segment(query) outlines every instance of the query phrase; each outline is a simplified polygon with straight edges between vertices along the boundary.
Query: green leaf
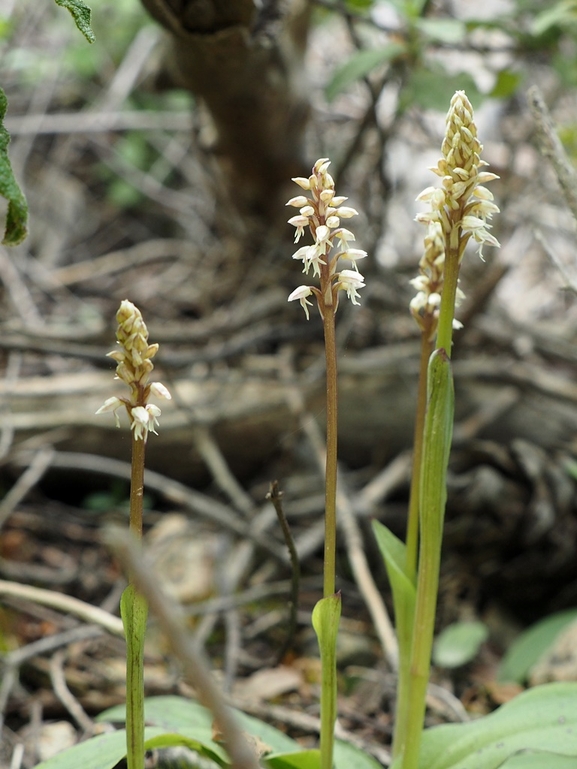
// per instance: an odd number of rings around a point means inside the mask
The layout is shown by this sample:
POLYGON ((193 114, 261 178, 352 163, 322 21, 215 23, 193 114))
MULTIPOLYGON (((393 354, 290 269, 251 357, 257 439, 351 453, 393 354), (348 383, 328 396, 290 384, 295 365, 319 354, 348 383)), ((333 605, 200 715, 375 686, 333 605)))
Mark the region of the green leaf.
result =
POLYGON ((77 28, 84 36, 89 43, 92 43, 96 40, 90 24, 91 18, 91 9, 80 0, 55 0, 56 4, 68 10, 72 16, 77 28))
POLYGON ((498 673, 498 680, 502 682, 510 681, 523 683, 527 677, 530 670, 544 653, 551 647, 562 630, 577 619, 577 609, 572 609, 553 614, 536 623, 519 635, 511 645, 501 662, 498 673))
POLYGON ((449 668, 459 667, 473 660, 477 654, 482 644, 488 638, 488 628, 483 622, 456 622, 443 630, 436 639, 433 650, 433 660, 437 666, 449 668))
MULTIPOLYGON (((418 769, 500 769, 506 762, 518 757, 524 751, 550 753, 562 757, 573 756, 577 767, 577 683, 553 683, 528 690, 486 717, 462 724, 449 724, 424 730, 418 769)), ((541 763, 541 769, 548 769, 551 765, 547 761, 541 763)), ((512 765, 517 769, 523 765, 512 765)))
POLYGON ((455 44, 463 41, 467 33, 467 28, 464 22, 456 19, 444 18, 421 18, 416 21, 417 28, 431 40, 448 44, 455 44))
POLYGON ((499 72, 494 86, 489 95, 491 98, 506 99, 513 95, 518 89, 523 79, 522 74, 512 70, 504 69, 499 72))
POLYGON ((324 743, 327 747, 327 752, 323 757, 323 765, 325 765, 325 756, 330 760, 330 751, 334 751, 334 726, 337 714, 337 679, 336 646, 341 609, 341 594, 337 593, 323 598, 316 603, 312 613, 312 624, 318 639, 321 661, 321 742, 323 753, 325 750, 324 743))
POLYGON ((553 26, 568 27, 577 24, 577 2, 574 0, 563 0, 548 8, 535 16, 531 28, 532 35, 538 36, 548 32, 553 26))
MULTIPOLYGON (((349 743, 336 740, 334 747, 334 769, 381 769, 381 765, 371 756, 349 743)), ((265 762, 271 769, 320 769, 320 751, 315 749, 302 752, 266 757, 265 762)))
MULTIPOLYGON (((212 740, 212 715, 208 710, 196 702, 176 696, 160 696, 145 699, 145 716, 147 724, 162 727, 164 731, 187 734, 193 732, 196 738, 206 746, 225 756, 221 746, 212 740)), ((300 745, 285 734, 266 723, 240 712, 235 711, 243 729, 248 733, 260 739, 270 747, 274 753, 286 753, 300 751, 300 745)), ((124 705, 109 709, 98 716, 97 721, 124 722, 126 710, 124 705)))
POLYGON ((353 745, 336 739, 334 747, 334 761, 335 769, 382 769, 381 764, 372 757, 353 745))
POLYGON ((431 69, 416 68, 412 73, 405 89, 403 97, 406 107, 416 103, 421 107, 445 112, 452 97, 457 90, 465 90, 474 108, 478 105, 482 98, 472 77, 466 73, 451 75, 439 68, 431 69))
POLYGON ((2 243, 9 246, 17 245, 23 241, 27 235, 27 228, 28 208, 26 199, 15 179, 8 155, 8 148, 10 137, 3 123, 7 108, 7 99, 4 92, 0 87, 0 193, 8 202, 5 231, 2 243))
POLYGON ((265 762, 270 769, 320 769, 320 751, 317 749, 293 753, 266 757, 265 762))
MULTIPOLYGON (((37 765, 36 769, 113 769, 126 755, 126 731, 122 729, 117 731, 92 738, 76 745, 37 765)), ((215 745, 216 751, 199 741, 192 735, 188 736, 179 734, 165 734, 163 728, 153 727, 147 727, 145 731, 145 748, 150 749, 161 746, 184 745, 217 762, 222 766, 228 765, 228 759, 221 747, 215 745)))
POLYGON ((565 756, 543 751, 534 751, 532 752, 523 752, 507 760, 501 765, 500 769, 545 769, 576 769, 577 763, 574 756, 565 756))
POLYGON ((129 756, 133 759, 128 763, 132 766, 138 766, 144 762, 144 648, 148 610, 146 599, 136 591, 134 585, 129 584, 123 592, 120 601, 120 611, 126 638, 126 658, 127 662, 126 673, 127 705, 127 732, 129 736, 129 756))
POLYGON ((411 646, 416 590, 415 584, 406 572, 406 546, 387 527, 377 521, 373 521, 373 529, 386 569, 392 591, 395 616, 395 624, 400 653, 404 650, 410 651, 411 646))
POLYGON ((391 43, 377 49, 369 49, 358 51, 351 56, 345 63, 336 70, 325 90, 325 96, 329 102, 354 82, 369 74, 375 68, 404 54, 406 50, 406 45, 397 43, 391 43))

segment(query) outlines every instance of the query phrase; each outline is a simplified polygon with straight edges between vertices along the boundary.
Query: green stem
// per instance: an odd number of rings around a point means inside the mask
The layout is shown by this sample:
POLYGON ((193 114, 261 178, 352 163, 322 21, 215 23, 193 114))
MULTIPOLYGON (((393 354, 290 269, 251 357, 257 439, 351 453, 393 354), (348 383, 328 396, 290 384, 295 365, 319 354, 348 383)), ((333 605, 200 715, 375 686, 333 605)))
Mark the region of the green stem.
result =
POLYGON ((443 285, 437 337, 437 349, 430 358, 428 371, 427 406, 421 466, 420 495, 420 549, 415 616, 411 657, 409 694, 407 709, 407 727, 402 769, 417 769, 426 703, 426 694, 430 669, 437 600, 443 523, 446 495, 446 474, 451 441, 454 408, 450 360, 456 292, 459 272, 459 231, 455 226, 447 242, 443 285), (451 247, 451 242, 456 242, 456 247, 451 247))
MULTIPOLYGON (((406 574, 413 583, 416 579, 417 557, 419 534, 420 481, 423 447, 423 438, 427 399, 427 375, 429 359, 432 352, 432 343, 429 339, 431 332, 430 325, 421 334, 421 348, 419 380, 414 435, 413 462, 408 513, 406 541, 406 574)), ((406 741, 410 679, 411 648, 399 645, 399 663, 396 702, 396 714, 392 750, 392 755, 394 759, 403 752, 406 741)))
MULTIPOLYGON (((121 610, 127 641, 126 682, 127 697, 126 706, 127 754, 127 769, 143 769, 145 757, 144 742, 144 645, 147 615, 147 605, 145 600, 136 590, 130 575, 129 584, 122 597, 121 610)), ((137 439, 132 435, 132 454, 130 504, 130 529, 140 540, 142 537, 143 519, 144 468, 145 440, 137 439)))
MULTIPOLYGON (((459 248, 451 248, 447 245, 440 312, 438 326, 436 345, 436 349, 444 349, 449 359, 452 354, 452 346, 453 324, 455 309, 456 289, 457 291, 459 272, 459 248)), ((455 226, 452 231, 460 234, 455 226)))
POLYGON ((406 557, 407 573, 413 580, 416 576, 418 544, 419 520, 420 481, 423 446, 423 435, 427 402, 427 372, 429 359, 433 350, 433 344, 428 338, 428 331, 423 331, 421 338, 421 347, 418 391, 414 432, 413 460, 409 502, 406 541, 407 552, 406 557))

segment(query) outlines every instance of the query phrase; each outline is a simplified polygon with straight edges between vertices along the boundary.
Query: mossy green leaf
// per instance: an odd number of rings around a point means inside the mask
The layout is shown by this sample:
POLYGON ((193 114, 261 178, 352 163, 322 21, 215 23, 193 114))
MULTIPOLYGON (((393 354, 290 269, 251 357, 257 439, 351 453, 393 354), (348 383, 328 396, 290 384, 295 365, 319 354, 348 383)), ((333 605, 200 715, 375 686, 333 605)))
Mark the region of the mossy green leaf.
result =
POLYGON ((27 235, 28 206, 25 197, 15 179, 8 154, 8 147, 10 140, 10 136, 3 123, 7 108, 7 99, 4 92, 0 87, 0 193, 8 202, 8 206, 4 237, 2 243, 9 246, 17 245, 23 241, 27 235))
POLYGON ((91 9, 80 0, 55 0, 56 4, 68 10, 72 16, 77 28, 84 36, 87 41, 92 44, 95 40, 95 36, 91 26, 91 9))

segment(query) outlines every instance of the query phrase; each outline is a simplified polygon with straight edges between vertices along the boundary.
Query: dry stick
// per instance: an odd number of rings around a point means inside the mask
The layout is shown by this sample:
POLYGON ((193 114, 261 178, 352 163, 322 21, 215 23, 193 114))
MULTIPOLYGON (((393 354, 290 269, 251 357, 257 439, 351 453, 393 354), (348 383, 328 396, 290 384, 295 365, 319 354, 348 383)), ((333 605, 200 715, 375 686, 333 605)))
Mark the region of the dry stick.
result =
MULTIPOLYGON (((173 503, 180 505, 200 516, 244 538, 253 542, 282 564, 286 564, 288 559, 283 547, 259 531, 255 531, 231 512, 227 506, 159 473, 145 469, 144 479, 147 489, 156 491, 173 503)), ((113 476, 130 480, 131 474, 130 464, 120 460, 79 452, 65 452, 55 451, 50 465, 54 467, 74 468, 113 476)), ((16 458, 19 463, 21 456, 29 456, 23 453, 16 458)))
POLYGON ((143 556, 141 548, 130 533, 120 528, 109 529, 105 536, 106 542, 133 578, 136 586, 140 593, 145 596, 151 610, 155 614, 160 625, 174 654, 182 663, 184 670, 197 692, 199 701, 211 711, 224 739, 234 769, 258 769, 257 757, 239 726, 233 712, 224 700, 210 672, 209 664, 204 655, 192 645, 181 609, 158 587, 158 583, 143 556))
MULTIPOLYGON (((345 535, 348 556, 357 584, 369 610, 386 658, 394 671, 398 666, 398 646, 395 634, 387 611, 369 568, 363 546, 361 533, 350 501, 343 491, 341 482, 337 497, 337 505, 345 535)), ((302 428, 313 447, 320 470, 324 473, 325 457, 325 447, 318 424, 306 410, 301 391, 295 386, 289 386, 287 390, 287 400, 292 411, 299 417, 302 428)))
POLYGON ((0 503, 0 527, 1 529, 5 522, 10 516, 15 508, 27 494, 43 476, 46 471, 51 464, 54 452, 51 446, 41 449, 36 453, 27 469, 25 470, 0 503))
POLYGON ((243 514, 248 515, 254 508, 254 502, 241 486, 231 471, 221 450, 212 433, 208 427, 204 425, 194 426, 192 434, 195 446, 207 466, 220 489, 226 494, 233 505, 243 514))
POLYGON ((50 664, 50 677, 54 693, 58 699, 83 731, 88 734, 92 734, 94 729, 94 725, 92 721, 68 687, 64 671, 64 666, 65 652, 61 650, 52 656, 50 664))
POLYGON ((535 121, 541 154, 549 160, 552 165, 562 190, 566 203, 577 221, 577 172, 568 158, 557 134, 550 114, 545 103, 540 89, 536 86, 532 86, 527 93, 527 98, 532 115, 535 121))
POLYGON ((57 592, 6 581, 0 579, 0 597, 3 595, 26 600, 53 608, 64 613, 71 614, 89 623, 98 625, 114 635, 124 638, 124 633, 122 622, 119 618, 99 608, 86 603, 78 599, 57 592))
POLYGON ((289 621, 285 640, 276 657, 277 665, 282 661, 285 655, 291 647, 297 627, 297 618, 300 582, 300 566, 296 547, 282 505, 282 492, 280 491, 278 481, 274 480, 270 485, 270 489, 267 496, 273 505, 290 555, 292 573, 291 586, 291 597, 289 603, 290 608, 289 621))

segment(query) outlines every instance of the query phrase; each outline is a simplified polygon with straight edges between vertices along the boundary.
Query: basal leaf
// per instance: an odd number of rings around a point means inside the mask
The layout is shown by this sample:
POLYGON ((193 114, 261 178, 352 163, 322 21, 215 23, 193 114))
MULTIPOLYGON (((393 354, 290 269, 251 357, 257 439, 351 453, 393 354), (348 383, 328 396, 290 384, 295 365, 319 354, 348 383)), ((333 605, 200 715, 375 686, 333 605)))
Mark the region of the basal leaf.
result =
MULTIPOLYGON (((126 731, 122 729, 111 733, 100 735, 80 743, 37 765, 35 769, 113 769, 126 755, 126 731)), ((183 735, 165 735, 163 728, 147 727, 145 731, 145 748, 147 749, 161 745, 185 745, 193 749, 225 766, 229 762, 219 757, 219 753, 214 752, 193 738, 188 738, 183 735)), ((226 757, 221 748, 220 753, 226 757)))
POLYGON ((90 24, 91 20, 91 9, 80 0, 55 0, 56 4, 68 10, 72 16, 77 28, 84 36, 89 43, 92 43, 96 40, 90 24))
POLYGON ((512 681, 519 683, 523 683, 527 677, 530 670, 544 653, 550 648, 562 630, 577 619, 577 609, 572 609, 553 614, 536 623, 520 634, 511 645, 501 662, 498 674, 498 680, 502 682, 512 681))
MULTIPOLYGON (((506 761, 519 760, 523 752, 538 752, 566 757, 573 756, 577 767, 577 683, 553 683, 528 690, 489 715, 469 723, 443 725, 426 730, 423 735, 418 769, 500 769, 506 761)), ((549 763, 543 762, 542 769, 549 769, 549 763)))
POLYGON ((523 751, 504 762, 499 769, 576 769, 577 763, 575 757, 555 754, 550 752, 534 751, 523 751))
POLYGON ((295 753, 276 755, 265 759, 267 766, 271 769, 320 769, 320 752, 317 748, 313 750, 305 750, 295 753))
POLYGON ((11 246, 17 245, 23 241, 27 235, 27 228, 28 208, 26 199, 15 179, 8 155, 8 148, 10 137, 3 123, 7 108, 7 99, 4 92, 0 87, 0 193, 8 202, 8 206, 3 244, 11 246))
MULTIPOLYGON (((212 740, 212 714, 198 703, 178 696, 149 697, 145 701, 145 715, 147 724, 162 727, 165 732, 192 734, 206 746, 225 755, 220 745, 212 740)), ((235 711, 243 729, 249 734, 260 739, 275 753, 292 753, 301 749, 300 745, 285 734, 264 722, 240 712, 235 711)), ((125 722, 125 706, 121 705, 106 711, 98 716, 97 721, 125 722)))

